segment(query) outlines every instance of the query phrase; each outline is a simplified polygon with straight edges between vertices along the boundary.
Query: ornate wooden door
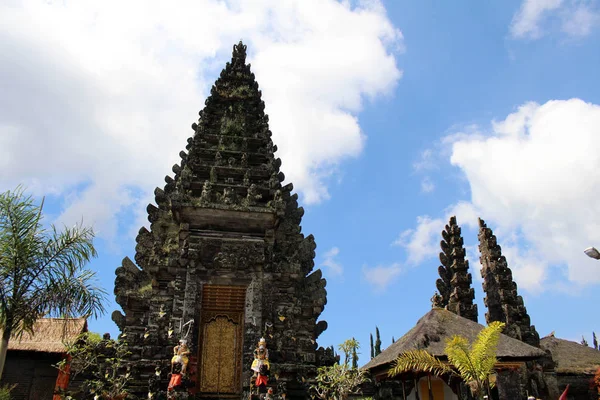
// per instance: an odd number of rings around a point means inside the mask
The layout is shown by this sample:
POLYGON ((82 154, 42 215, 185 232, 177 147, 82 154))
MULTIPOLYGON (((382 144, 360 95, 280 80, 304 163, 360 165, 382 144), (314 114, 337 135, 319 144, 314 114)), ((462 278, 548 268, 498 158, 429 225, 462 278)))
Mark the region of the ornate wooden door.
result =
POLYGON ((207 395, 221 394, 226 395, 237 395, 241 393, 241 383, 244 309, 246 288, 242 286, 205 285, 203 288, 201 325, 199 349, 199 388, 201 393, 207 395))

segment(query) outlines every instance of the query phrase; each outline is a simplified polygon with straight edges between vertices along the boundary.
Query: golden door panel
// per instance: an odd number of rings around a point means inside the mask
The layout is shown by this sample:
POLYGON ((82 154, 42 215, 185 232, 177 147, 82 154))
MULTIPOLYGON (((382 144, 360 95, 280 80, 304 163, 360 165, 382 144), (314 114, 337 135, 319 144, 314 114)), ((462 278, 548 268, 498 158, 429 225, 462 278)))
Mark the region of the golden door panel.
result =
POLYGON ((202 350, 201 381, 202 384, 201 389, 202 392, 217 392, 219 387, 219 370, 220 348, 220 339, 221 320, 219 319, 205 324, 203 333, 204 343, 202 350))
POLYGON ((231 322, 223 324, 220 333, 221 338, 220 357, 220 363, 219 367, 221 373, 219 385, 220 392, 232 393, 236 392, 237 371, 236 362, 238 356, 236 353, 237 344, 236 335, 236 326, 231 322))
POLYGON ((241 380, 242 336, 241 313, 232 313, 206 312, 202 329, 201 346, 200 391, 206 393, 213 393, 234 394, 239 392, 241 388, 241 380))

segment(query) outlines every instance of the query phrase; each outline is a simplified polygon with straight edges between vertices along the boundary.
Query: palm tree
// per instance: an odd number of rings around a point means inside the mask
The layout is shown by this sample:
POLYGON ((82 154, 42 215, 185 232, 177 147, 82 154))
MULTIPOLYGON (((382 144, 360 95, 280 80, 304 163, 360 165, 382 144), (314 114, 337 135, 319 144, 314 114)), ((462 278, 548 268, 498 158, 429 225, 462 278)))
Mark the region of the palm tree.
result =
POLYGON ((103 289, 93 286, 96 273, 83 267, 97 254, 93 245, 94 231, 79 224, 60 232, 52 224, 49 229, 42 227, 42 217, 43 200, 39 206, 34 203, 32 197, 25 195, 22 188, 18 187, 14 192, 8 191, 0 194, 0 329, 1 333, 0 350, 0 377, 2 376, 9 340, 13 334, 19 335, 26 331, 31 332, 35 321, 44 316, 58 316, 66 318, 77 316, 97 316, 103 314, 105 310, 103 304, 106 294, 103 289))
POLYGON ((425 350, 410 350, 400 355, 395 361, 393 366, 388 372, 388 376, 395 376, 407 372, 413 371, 427 372, 437 376, 449 375, 458 377, 470 386, 474 396, 479 399, 484 395, 487 384, 493 386, 493 382, 489 382, 489 377, 493 372, 494 367, 497 362, 497 347, 501 332, 506 324, 499 322, 493 322, 480 331, 476 339, 469 347, 468 339, 457 335, 447 340, 445 350, 449 363, 443 362, 429 353, 425 350))

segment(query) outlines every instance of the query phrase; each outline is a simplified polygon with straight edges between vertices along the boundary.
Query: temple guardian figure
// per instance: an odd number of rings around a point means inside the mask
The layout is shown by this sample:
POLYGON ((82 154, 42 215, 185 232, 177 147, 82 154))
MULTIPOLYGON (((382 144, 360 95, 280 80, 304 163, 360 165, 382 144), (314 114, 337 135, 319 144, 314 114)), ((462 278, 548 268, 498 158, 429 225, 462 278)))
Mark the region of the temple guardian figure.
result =
POLYGON ((252 377, 254 386, 256 387, 259 393, 263 393, 267 392, 268 377, 270 369, 269 359, 269 355, 267 347, 265 338, 261 338, 258 343, 257 347, 254 351, 254 359, 252 363, 251 369, 254 373, 252 377))

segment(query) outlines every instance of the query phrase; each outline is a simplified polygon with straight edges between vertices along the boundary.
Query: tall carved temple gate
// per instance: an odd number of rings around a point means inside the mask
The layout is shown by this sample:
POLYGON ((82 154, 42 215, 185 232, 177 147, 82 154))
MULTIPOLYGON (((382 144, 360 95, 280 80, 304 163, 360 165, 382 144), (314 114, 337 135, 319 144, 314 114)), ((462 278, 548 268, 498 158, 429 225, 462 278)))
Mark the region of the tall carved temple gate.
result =
POLYGON ((131 392, 146 397, 148 390, 148 379, 159 367, 166 387, 166 376, 174 346, 185 337, 192 350, 188 374, 194 380, 198 398, 239 398, 249 385, 254 349, 259 338, 264 336, 267 340, 271 365, 271 379, 292 398, 305 397, 303 382, 314 376, 324 350, 317 351, 316 339, 327 325, 324 321, 316 322, 326 303, 325 281, 318 270, 313 271, 316 245, 312 236, 304 237, 300 227, 303 210, 299 205, 291 183, 282 187, 281 160, 273 156, 277 148, 273 144, 258 85, 246 62, 246 46, 240 43, 233 48, 232 62, 228 63, 213 87, 197 122, 191 125, 195 132, 180 155, 181 163, 173 166, 174 177, 166 176, 164 189, 155 189, 155 205, 147 207, 150 230, 142 227, 137 237, 135 264, 127 257, 116 271, 115 295, 124 312, 115 311, 112 316, 129 345, 134 377, 131 392))

